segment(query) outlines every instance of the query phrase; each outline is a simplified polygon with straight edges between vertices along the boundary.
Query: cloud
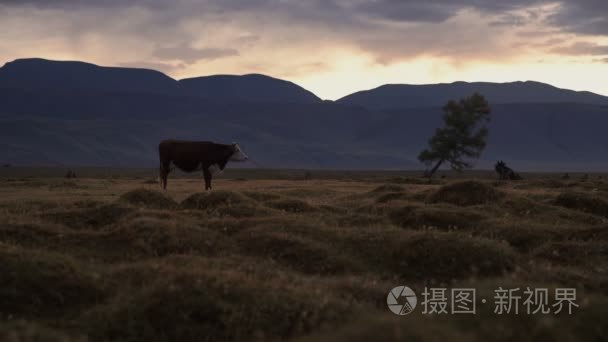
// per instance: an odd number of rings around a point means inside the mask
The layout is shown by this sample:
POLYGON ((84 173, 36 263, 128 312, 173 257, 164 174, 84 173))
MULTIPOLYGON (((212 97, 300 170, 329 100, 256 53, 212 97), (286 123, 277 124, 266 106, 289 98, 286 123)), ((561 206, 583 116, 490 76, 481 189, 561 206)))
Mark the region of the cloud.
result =
POLYGON ((581 55, 591 55, 595 56, 600 55, 608 55, 608 45, 602 45, 593 43, 585 42, 577 42, 567 46, 558 47, 551 50, 552 53, 564 55, 574 55, 572 56, 581 55))
POLYGON ((133 61, 129 62, 120 62, 116 64, 121 67, 132 68, 139 68, 155 70, 160 71, 164 73, 173 73, 179 70, 184 70, 187 66, 186 64, 172 64, 159 62, 157 63, 153 62, 141 61, 133 61))
POLYGON ((562 0, 560 8, 551 18, 551 24, 561 28, 566 31, 594 35, 608 35, 608 1, 602 0, 562 0))
POLYGON ((185 64, 192 64, 202 60, 212 60, 227 57, 238 56, 239 52, 235 49, 229 48, 215 48, 211 47, 203 48, 193 48, 184 43, 176 46, 164 47, 158 48, 153 52, 154 56, 158 57, 164 60, 178 60, 185 64))
POLYGON ((608 8, 605 0, 306 0, 97 0, 0 0, 0 19, 3 29, 0 33, 0 47, 12 53, 2 57, 43 54, 73 59, 84 59, 105 64, 129 61, 146 61, 160 70, 176 73, 195 72, 240 72, 253 65, 260 70, 281 70, 285 73, 305 72, 307 65, 330 64, 328 59, 354 53, 367 57, 375 63, 386 65, 424 56, 442 58, 451 63, 486 60, 494 62, 514 58, 530 49, 551 50, 555 53, 568 54, 585 49, 564 45, 573 38, 567 32, 591 31, 600 32, 608 8))

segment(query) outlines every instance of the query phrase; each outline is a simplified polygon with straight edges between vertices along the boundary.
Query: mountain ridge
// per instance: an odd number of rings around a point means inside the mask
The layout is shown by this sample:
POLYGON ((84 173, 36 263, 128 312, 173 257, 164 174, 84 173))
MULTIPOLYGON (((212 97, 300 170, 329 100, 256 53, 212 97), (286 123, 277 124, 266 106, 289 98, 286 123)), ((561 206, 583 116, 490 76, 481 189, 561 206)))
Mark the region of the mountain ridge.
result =
MULTIPOLYGON (((40 61, 34 60, 31 68, 25 63, 18 67, 0 68, 0 162, 15 165, 35 165, 156 166, 158 141, 168 138, 225 142, 238 141, 251 157, 265 167, 285 168, 356 169, 418 169, 423 167, 416 158, 440 123, 444 101, 470 95, 471 84, 464 82, 439 86, 444 92, 437 95, 420 86, 408 86, 423 90, 422 94, 411 93, 401 96, 402 86, 386 86, 379 91, 397 89, 393 105, 379 109, 371 103, 360 104, 355 101, 323 101, 295 83, 257 74, 240 76, 218 75, 177 81, 159 72, 142 69, 125 68, 109 69, 85 63, 63 64, 52 72, 38 71, 40 61), (60 70, 67 65, 73 78, 64 76, 60 70), (128 83, 114 87, 124 76, 128 83), (22 81, 15 70, 28 76, 22 81), (257 92, 258 85, 269 91, 257 92), (151 78, 154 84, 150 89, 147 81, 151 78), (129 79, 134 75, 145 80, 129 79)), ((608 170, 608 163, 600 158, 608 152, 608 137, 603 130, 608 124, 608 105, 601 96, 565 90, 535 82, 521 82, 513 84, 522 91, 501 98, 504 84, 482 83, 495 91, 487 93, 493 111, 487 148, 476 165, 487 169, 498 159, 503 159, 518 171, 533 170, 608 170), (505 99, 523 99, 523 102, 500 104, 505 99), (564 99, 584 102, 561 103, 564 99), (548 98, 549 102, 528 102, 548 98)), ((380 96, 379 104, 392 103, 380 96)), ((373 88, 367 94, 378 95, 373 88)))
POLYGON ((579 103, 603 105, 608 105, 608 97, 587 91, 577 91, 560 88, 545 83, 534 81, 519 81, 502 83, 488 82, 470 82, 456 81, 458 82, 419 85, 405 84, 386 84, 372 89, 360 91, 340 98, 335 102, 351 105, 356 105, 375 110, 383 110, 407 107, 409 108, 416 107, 441 106, 451 99, 455 100, 472 94, 476 92, 484 95, 490 103, 498 104, 517 103, 579 103))

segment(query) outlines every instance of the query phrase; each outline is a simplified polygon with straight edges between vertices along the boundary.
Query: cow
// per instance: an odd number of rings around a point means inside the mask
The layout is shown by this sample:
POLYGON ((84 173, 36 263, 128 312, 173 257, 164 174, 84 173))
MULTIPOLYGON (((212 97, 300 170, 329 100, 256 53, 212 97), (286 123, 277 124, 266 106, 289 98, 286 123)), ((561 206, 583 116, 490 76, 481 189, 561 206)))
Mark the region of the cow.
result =
POLYGON ((228 161, 246 161, 248 158, 237 143, 228 144, 218 144, 208 141, 162 140, 158 146, 160 163, 160 180, 162 189, 166 189, 168 175, 171 171, 171 163, 184 172, 193 172, 202 169, 205 182, 205 190, 211 190, 211 182, 213 174, 223 171, 228 161))
POLYGON ((510 168, 508 167, 504 161, 500 161, 495 164, 495 170, 498 174, 500 180, 521 180, 522 178, 520 175, 510 168))

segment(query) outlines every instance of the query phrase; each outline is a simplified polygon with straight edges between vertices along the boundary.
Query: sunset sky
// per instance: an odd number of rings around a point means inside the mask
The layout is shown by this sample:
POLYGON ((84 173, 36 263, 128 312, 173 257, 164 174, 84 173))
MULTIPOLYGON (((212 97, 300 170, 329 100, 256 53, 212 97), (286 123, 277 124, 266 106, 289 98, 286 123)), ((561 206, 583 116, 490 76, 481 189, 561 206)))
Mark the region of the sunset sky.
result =
POLYGON ((0 64, 19 58, 36 57, 64 60, 81 60, 103 65, 154 68, 176 78, 218 74, 261 73, 295 82, 326 99, 335 99, 355 91, 372 88, 387 83, 408 83, 413 84, 464 81, 484 81, 501 82, 521 80, 535 80, 570 89, 591 91, 608 96, 608 0, 427 0, 423 1, 401 0, 140 0, 0 0, 0 64))

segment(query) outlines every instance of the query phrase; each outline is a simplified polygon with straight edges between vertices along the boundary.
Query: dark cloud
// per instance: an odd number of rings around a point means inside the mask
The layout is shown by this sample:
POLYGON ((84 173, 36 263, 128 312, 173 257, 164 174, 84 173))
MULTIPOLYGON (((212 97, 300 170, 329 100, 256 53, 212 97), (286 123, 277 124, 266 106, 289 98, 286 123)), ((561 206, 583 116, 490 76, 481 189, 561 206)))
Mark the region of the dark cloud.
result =
POLYGON ((566 55, 590 55, 595 56, 608 55, 608 45, 602 45, 593 43, 585 42, 577 42, 570 45, 555 48, 550 51, 557 54, 566 55))
POLYGON ((604 0, 562 0, 562 5, 559 9, 550 19, 550 23, 554 25, 562 28, 567 31, 595 35, 608 35, 608 1, 604 0))

